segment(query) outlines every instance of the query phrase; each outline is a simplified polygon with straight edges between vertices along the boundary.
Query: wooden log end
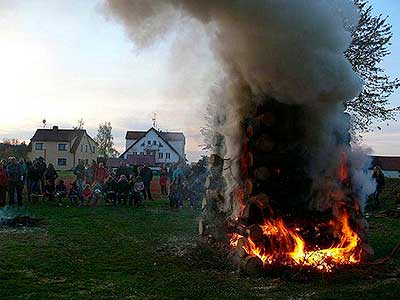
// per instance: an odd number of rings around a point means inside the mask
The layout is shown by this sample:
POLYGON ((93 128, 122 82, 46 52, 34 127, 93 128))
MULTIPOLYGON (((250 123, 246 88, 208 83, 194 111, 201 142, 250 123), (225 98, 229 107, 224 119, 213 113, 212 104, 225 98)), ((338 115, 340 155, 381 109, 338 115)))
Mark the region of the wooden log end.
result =
POLYGON ((263 273, 263 262, 258 257, 252 256, 248 256, 242 260, 240 264, 240 270, 246 274, 251 276, 255 276, 259 275, 263 273))

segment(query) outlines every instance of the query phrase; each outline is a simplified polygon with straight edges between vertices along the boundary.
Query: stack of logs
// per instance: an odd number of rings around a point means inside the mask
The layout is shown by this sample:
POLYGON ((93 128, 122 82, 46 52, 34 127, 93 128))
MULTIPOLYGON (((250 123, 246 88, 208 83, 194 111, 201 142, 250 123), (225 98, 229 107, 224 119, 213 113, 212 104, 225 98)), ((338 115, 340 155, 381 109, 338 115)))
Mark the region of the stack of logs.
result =
MULTIPOLYGON (((283 104, 271 99, 261 106, 257 107, 251 116, 242 121, 243 134, 242 155, 240 159, 240 178, 239 188, 226 198, 226 186, 223 176, 223 171, 231 162, 225 163, 220 153, 212 154, 209 162, 210 174, 206 182, 206 196, 203 201, 203 216, 199 223, 199 231, 202 236, 225 245, 229 244, 228 239, 232 233, 236 233, 246 238, 239 238, 237 244, 236 262, 245 273, 252 274, 262 272, 263 264, 259 258, 248 255, 243 249, 247 236, 256 243, 263 240, 263 234, 260 224, 273 213, 282 216, 310 216, 310 208, 309 198, 312 182, 306 171, 310 160, 305 141, 306 124, 309 120, 303 106, 283 104), (239 212, 236 216, 231 213, 239 206, 239 212)), ((366 232, 368 224, 356 209, 351 215, 351 222, 363 240, 367 241, 366 232)), ((357 206, 351 192, 352 187, 348 186, 348 198, 352 206, 357 206)), ((372 250, 365 242, 366 253, 371 254, 372 250)), ((350 143, 350 138, 343 140, 338 140, 338 143, 350 143)))

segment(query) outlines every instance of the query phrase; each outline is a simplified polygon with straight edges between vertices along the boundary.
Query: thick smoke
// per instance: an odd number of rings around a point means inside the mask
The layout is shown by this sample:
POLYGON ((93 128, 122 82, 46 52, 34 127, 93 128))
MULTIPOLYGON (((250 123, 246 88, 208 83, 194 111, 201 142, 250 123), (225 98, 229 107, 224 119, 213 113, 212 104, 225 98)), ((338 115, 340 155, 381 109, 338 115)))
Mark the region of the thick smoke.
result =
MULTIPOLYGON (((335 158, 327 160, 327 156, 343 151, 350 152, 349 149, 338 149, 336 144, 331 139, 333 130, 340 131, 342 114, 336 112, 343 111, 341 103, 358 95, 362 86, 360 78, 354 73, 350 64, 343 55, 351 41, 350 29, 356 26, 358 19, 358 12, 351 0, 144 0, 106 0, 105 5, 106 11, 123 23, 129 35, 138 47, 146 48, 175 31, 177 27, 192 23, 187 20, 194 20, 202 25, 209 38, 209 45, 222 71, 224 79, 213 94, 216 119, 212 125, 214 130, 225 137, 225 148, 219 152, 233 160, 239 156, 241 141, 240 120, 255 108, 257 102, 252 95, 266 94, 275 98, 282 102, 302 104, 308 107, 314 121, 309 128, 310 144, 314 144, 315 164, 312 171, 320 177, 321 172, 330 173, 337 165, 339 160, 335 158)), ((237 171, 234 164, 231 178, 227 177, 229 186, 233 187, 237 171)), ((361 184, 367 179, 357 171, 357 182, 361 184)), ((194 40, 191 47, 199 47, 194 40)))

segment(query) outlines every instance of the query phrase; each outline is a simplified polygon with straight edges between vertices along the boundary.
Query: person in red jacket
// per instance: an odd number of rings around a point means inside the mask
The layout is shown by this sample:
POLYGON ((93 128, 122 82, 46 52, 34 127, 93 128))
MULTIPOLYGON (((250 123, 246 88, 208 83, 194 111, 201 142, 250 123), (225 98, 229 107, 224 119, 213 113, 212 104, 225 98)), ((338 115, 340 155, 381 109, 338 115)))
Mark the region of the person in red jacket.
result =
POLYGON ((6 194, 8 183, 8 176, 6 171, 4 162, 2 160, 0 163, 0 207, 4 207, 6 203, 6 194))
POLYGON ((90 204, 94 194, 93 195, 93 190, 91 188, 89 184, 86 184, 84 189, 82 193, 82 198, 81 205, 88 205, 90 204))
POLYGON ((107 170, 104 166, 102 162, 100 162, 97 167, 95 171, 94 176, 95 182, 102 184, 105 182, 106 178, 108 178, 109 174, 107 170))

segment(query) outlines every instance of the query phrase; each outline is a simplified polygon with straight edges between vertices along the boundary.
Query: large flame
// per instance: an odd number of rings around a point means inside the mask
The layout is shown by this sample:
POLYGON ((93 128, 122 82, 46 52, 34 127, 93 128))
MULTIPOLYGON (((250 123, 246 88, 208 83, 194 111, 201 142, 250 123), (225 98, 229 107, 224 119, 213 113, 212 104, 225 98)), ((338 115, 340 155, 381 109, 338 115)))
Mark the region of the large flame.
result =
MULTIPOLYGON (((298 232, 299 228, 292 229, 287 226, 281 218, 273 220, 266 220, 262 226, 263 233, 269 244, 268 248, 263 244, 257 244, 248 237, 243 248, 247 254, 258 257, 263 261, 264 265, 273 264, 307 266, 323 271, 330 272, 336 265, 357 264, 360 260, 361 252, 358 246, 360 240, 357 234, 351 228, 349 224, 349 215, 344 211, 341 218, 330 223, 333 231, 340 227, 340 240, 329 247, 321 250, 318 245, 314 245, 313 249, 309 249, 305 241, 298 232)), ((237 247, 237 242, 241 235, 237 234, 233 234, 231 241, 232 247, 237 247)))
MULTIPOLYGON (((255 256, 263 260, 264 266, 274 264, 294 266, 304 266, 314 268, 321 271, 328 272, 332 272, 335 266, 342 265, 350 265, 360 262, 361 254, 361 250, 359 246, 360 239, 357 233, 353 231, 350 225, 350 217, 348 212, 345 207, 342 197, 344 195, 342 191, 333 191, 332 195, 336 198, 339 209, 335 217, 327 224, 336 238, 330 247, 321 247, 315 244, 308 245, 300 233, 302 228, 288 226, 281 217, 265 219, 261 226, 263 233, 263 241, 257 243, 249 237, 246 238, 234 232, 230 242, 231 246, 238 247, 238 241, 241 237, 245 240, 243 248, 248 255, 255 256)), ((346 156, 342 154, 337 173, 338 179, 342 184, 347 185, 349 181, 346 156)), ((243 207, 243 198, 239 203, 241 208, 243 207)))

